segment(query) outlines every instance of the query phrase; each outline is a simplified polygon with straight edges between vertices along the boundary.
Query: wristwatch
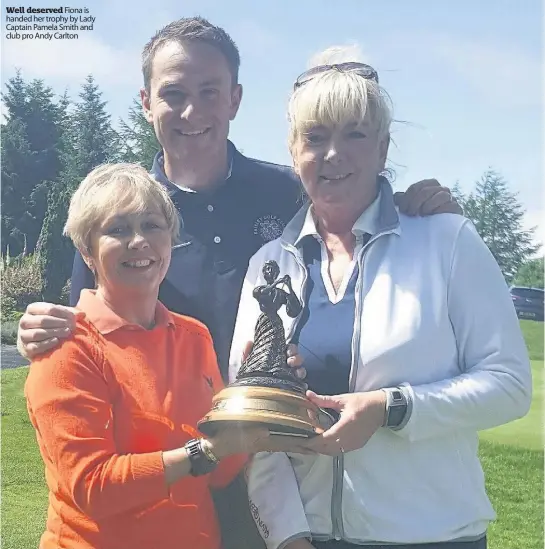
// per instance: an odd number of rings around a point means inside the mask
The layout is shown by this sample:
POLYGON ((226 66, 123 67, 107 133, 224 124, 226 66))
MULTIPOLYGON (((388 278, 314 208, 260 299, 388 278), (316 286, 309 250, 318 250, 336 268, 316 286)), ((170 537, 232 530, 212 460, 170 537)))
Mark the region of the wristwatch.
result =
POLYGON ((394 428, 399 426, 403 421, 407 412, 408 404, 405 394, 398 388, 387 388, 382 390, 384 390, 386 394, 386 404, 385 419, 382 427, 394 428))
POLYGON ((204 439, 193 439, 184 445, 190 461, 191 468, 190 473, 193 476, 199 476, 207 474, 211 472, 216 468, 219 461, 212 451, 208 442, 204 439))

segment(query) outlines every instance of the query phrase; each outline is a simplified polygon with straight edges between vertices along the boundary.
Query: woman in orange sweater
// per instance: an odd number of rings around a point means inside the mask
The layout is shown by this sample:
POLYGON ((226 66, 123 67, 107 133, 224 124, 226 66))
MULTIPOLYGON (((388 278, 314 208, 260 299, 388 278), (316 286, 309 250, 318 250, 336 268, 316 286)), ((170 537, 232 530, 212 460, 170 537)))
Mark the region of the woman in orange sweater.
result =
POLYGON ((97 289, 83 291, 78 306, 80 310, 75 337, 64 341, 60 347, 33 360, 25 388, 30 418, 35 428, 50 494, 47 526, 41 540, 41 549, 218 549, 222 543, 209 488, 228 485, 244 465, 246 453, 267 450, 267 432, 260 430, 230 430, 206 441, 196 430, 197 421, 210 409, 213 395, 223 387, 208 329, 198 321, 169 312, 158 300, 159 283, 163 280, 170 261, 171 247, 180 227, 177 213, 165 190, 137 165, 120 164, 98 167, 89 174, 72 198, 65 230, 95 274, 97 289))

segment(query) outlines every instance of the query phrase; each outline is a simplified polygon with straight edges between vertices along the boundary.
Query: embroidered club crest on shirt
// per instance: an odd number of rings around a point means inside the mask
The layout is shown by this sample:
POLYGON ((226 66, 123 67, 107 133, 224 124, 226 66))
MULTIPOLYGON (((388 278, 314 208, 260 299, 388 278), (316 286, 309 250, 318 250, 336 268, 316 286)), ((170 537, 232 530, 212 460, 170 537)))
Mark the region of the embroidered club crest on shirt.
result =
POLYGON ((263 241, 268 242, 277 238, 281 235, 285 225, 281 219, 274 215, 267 215, 258 218, 254 224, 254 234, 260 237, 263 241))

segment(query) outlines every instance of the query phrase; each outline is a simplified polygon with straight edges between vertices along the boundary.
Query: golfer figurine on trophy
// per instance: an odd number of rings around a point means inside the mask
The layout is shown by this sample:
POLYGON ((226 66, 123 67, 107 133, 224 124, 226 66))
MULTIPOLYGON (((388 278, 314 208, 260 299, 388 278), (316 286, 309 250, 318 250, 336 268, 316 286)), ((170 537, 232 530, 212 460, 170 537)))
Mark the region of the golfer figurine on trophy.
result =
POLYGON ((253 290, 253 296, 259 303, 261 312, 256 323, 252 350, 243 362, 238 372, 236 381, 221 391, 214 397, 212 410, 199 422, 199 430, 208 435, 215 433, 222 425, 233 424, 252 424, 258 426, 266 426, 272 434, 276 434, 310 437, 321 433, 332 424, 332 417, 309 401, 305 395, 306 383, 299 379, 287 363, 287 343, 283 323, 278 313, 281 307, 285 306, 287 315, 294 319, 301 313, 302 305, 292 288, 289 274, 279 278, 280 272, 277 262, 271 260, 265 263, 262 271, 266 284, 258 286, 253 290))
POLYGON ((279 279, 279 267, 275 261, 267 261, 263 268, 263 275, 267 284, 256 287, 253 291, 253 296, 259 302, 261 313, 256 324, 253 348, 239 370, 236 381, 232 386, 264 386, 290 390, 304 394, 307 385, 298 379, 291 368, 287 364, 287 346, 285 333, 281 318, 278 313, 282 306, 286 306, 286 313, 292 318, 297 317, 302 310, 302 306, 291 286, 291 280, 288 274, 279 279))

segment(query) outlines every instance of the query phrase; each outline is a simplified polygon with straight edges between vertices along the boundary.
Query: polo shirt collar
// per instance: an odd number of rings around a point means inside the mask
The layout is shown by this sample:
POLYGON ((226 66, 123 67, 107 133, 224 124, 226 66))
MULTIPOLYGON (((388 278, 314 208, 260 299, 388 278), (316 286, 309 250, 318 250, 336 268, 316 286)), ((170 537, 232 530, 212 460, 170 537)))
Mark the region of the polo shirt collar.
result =
MULTIPOLYGON (((84 312, 87 318, 97 329, 101 334, 106 335, 124 327, 131 327, 131 329, 136 329, 145 330, 145 328, 130 322, 118 315, 107 306, 96 294, 96 290, 83 289, 78 302, 77 308, 84 312)), ((155 312, 156 327, 163 327, 170 326, 175 327, 175 322, 173 317, 169 310, 158 300, 155 312)))
MULTIPOLYGON (((169 180, 164 170, 164 151, 162 150, 156 153, 150 172, 150 173, 156 180, 164 185, 171 196, 179 191, 190 193, 194 193, 198 192, 189 188, 178 186, 169 180)), ((232 173, 235 154, 237 152, 234 144, 230 141, 228 141, 227 153, 228 155, 228 171, 226 181, 230 180, 232 173)))
MULTIPOLYGON (((352 233, 357 237, 367 234, 373 236, 379 232, 379 228, 378 224, 380 211, 381 192, 380 188, 377 196, 371 204, 360 216, 356 221, 352 229, 352 233)), ((307 236, 312 236, 316 238, 320 238, 317 230, 313 206, 310 206, 307 211, 301 231, 295 242, 295 246, 299 245, 303 238, 307 236)))

